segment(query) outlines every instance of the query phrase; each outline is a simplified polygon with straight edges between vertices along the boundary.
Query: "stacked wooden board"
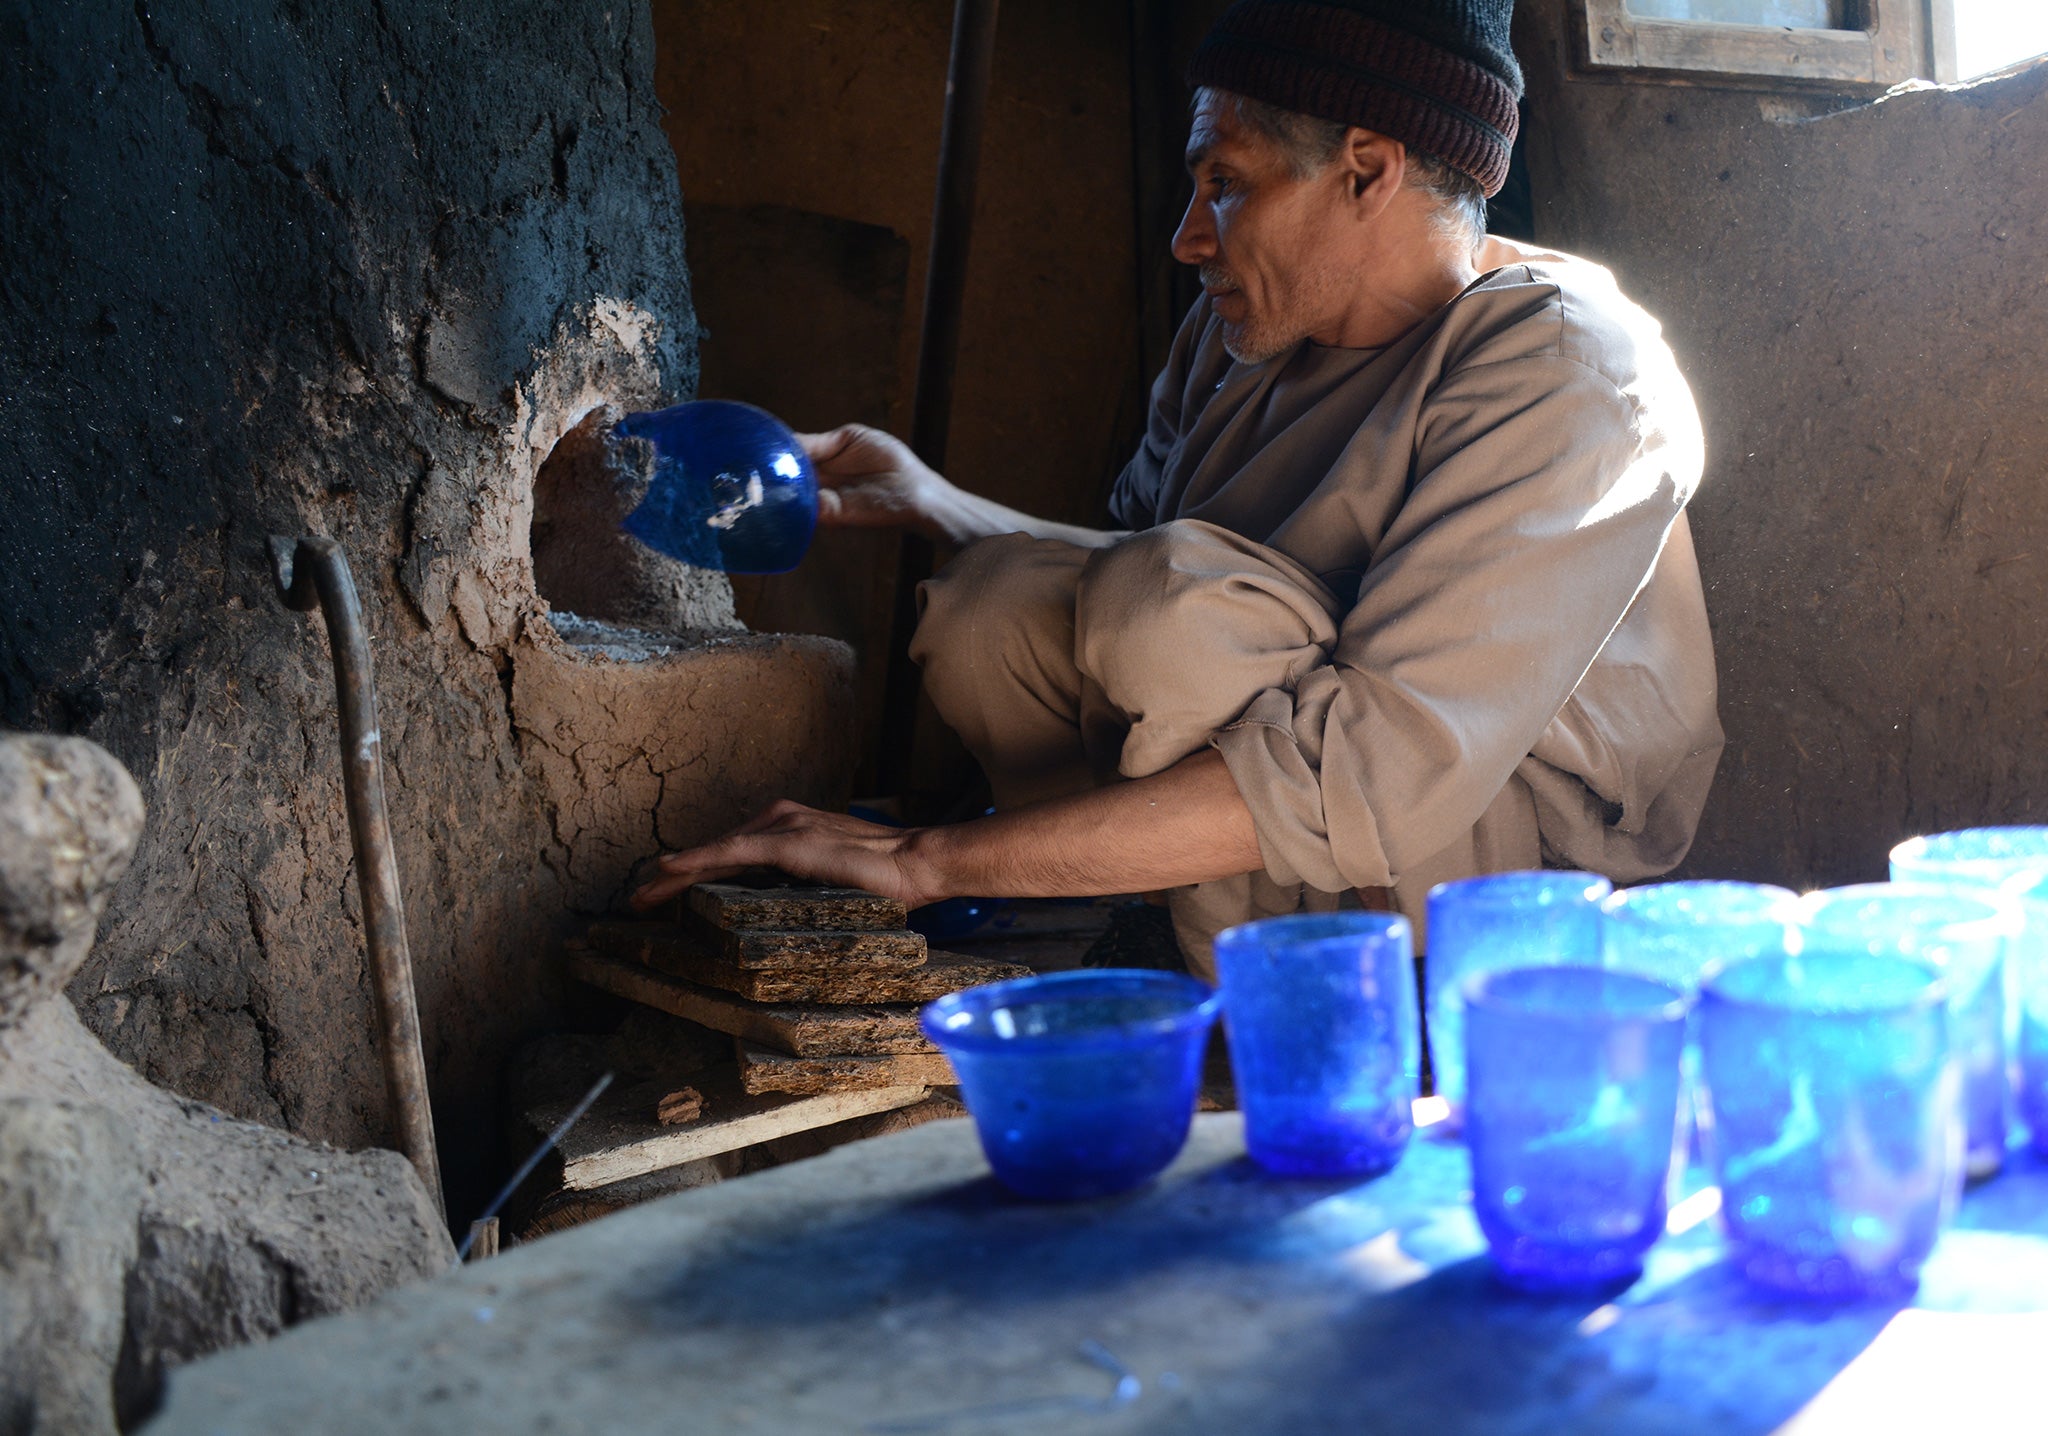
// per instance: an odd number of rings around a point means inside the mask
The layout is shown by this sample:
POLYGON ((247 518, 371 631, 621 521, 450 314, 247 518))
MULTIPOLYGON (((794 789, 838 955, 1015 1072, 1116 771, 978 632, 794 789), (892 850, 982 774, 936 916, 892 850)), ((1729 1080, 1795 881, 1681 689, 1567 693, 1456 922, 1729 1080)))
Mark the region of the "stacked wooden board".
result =
POLYGON ((672 921, 597 923, 570 962, 573 975, 591 985, 734 1037, 742 1090, 749 1095, 800 1095, 950 1083, 954 1079, 944 1058, 917 1027, 921 1005, 960 988, 1030 974, 1018 963, 930 951, 923 936, 907 929, 901 902, 851 889, 704 884, 691 889, 672 921))
POLYGON ((742 1090, 730 1039, 656 1010, 636 1007, 610 1035, 552 1034, 528 1043, 510 1067, 511 1147, 524 1152, 553 1132, 602 1074, 611 1073, 611 1085, 556 1146, 507 1211, 506 1230, 517 1242, 673 1192, 819 1153, 839 1144, 962 1113, 960 1104, 922 1084, 808 1095, 750 1095, 742 1090))
POLYGON ((513 1205, 507 1229, 520 1241, 672 1192, 964 1111, 955 1098, 932 1089, 953 1083, 951 1068, 916 1026, 922 1004, 963 987, 1031 974, 1023 963, 931 951, 922 936, 907 929, 903 904, 855 890, 726 884, 700 886, 660 921, 601 921, 568 947, 572 976, 635 1004, 622 1026, 607 1036, 556 1034, 531 1043, 513 1063, 509 1136, 523 1150, 552 1132, 603 1072, 613 1084, 559 1142, 513 1205))

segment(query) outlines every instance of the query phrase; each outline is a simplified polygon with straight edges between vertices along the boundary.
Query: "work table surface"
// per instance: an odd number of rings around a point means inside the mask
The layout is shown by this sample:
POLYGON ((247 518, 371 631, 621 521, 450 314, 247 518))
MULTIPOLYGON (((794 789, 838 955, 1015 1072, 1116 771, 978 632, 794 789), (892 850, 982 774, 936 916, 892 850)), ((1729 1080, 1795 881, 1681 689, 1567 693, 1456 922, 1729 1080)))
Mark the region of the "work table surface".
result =
POLYGON ((1927 1412, 1927 1430, 2048 1430, 2034 1393, 2048 1352, 2048 1164, 2017 1153, 2006 1174, 1972 1191, 1912 1303, 1822 1307, 1768 1303, 1743 1287, 1700 1200, 1679 1211, 1684 1232, 1659 1243, 1644 1278, 1622 1292, 1558 1299, 1522 1297, 1495 1284, 1468 1203, 1465 1149, 1450 1140, 1417 1140, 1395 1172, 1369 1183, 1276 1181, 1248 1163, 1236 1115, 1203 1115, 1179 1161, 1157 1182, 1128 1196, 1066 1206, 1022 1202, 991 1179, 968 1121, 943 1121, 637 1208, 178 1372, 153 1433, 331 1432, 996 1433, 1626 1433, 1630 1436, 1907 1430, 1927 1412))

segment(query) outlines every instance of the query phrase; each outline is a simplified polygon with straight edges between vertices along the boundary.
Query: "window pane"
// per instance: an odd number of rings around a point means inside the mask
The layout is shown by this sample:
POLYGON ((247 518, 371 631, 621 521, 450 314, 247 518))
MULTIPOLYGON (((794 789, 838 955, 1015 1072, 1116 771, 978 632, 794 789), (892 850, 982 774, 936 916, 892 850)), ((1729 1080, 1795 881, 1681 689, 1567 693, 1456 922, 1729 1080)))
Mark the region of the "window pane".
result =
POLYGON ((1636 17, 1720 22, 1802 28, 1840 29, 1850 27, 1845 12, 1848 0, 1627 0, 1626 9, 1636 17))
POLYGON ((1958 78, 1967 80, 2048 51, 2048 5, 2041 0, 1953 0, 1958 78))

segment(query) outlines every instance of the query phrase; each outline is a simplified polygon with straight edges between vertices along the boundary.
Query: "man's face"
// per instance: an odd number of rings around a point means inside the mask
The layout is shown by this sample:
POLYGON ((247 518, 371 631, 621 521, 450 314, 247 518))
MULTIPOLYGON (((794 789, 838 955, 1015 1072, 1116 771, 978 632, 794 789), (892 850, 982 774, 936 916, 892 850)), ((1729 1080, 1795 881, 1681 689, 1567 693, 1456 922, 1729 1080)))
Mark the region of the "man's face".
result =
POLYGON ((1223 327, 1226 350, 1242 363, 1262 362, 1333 326, 1340 319, 1350 291, 1344 259, 1346 172, 1338 164, 1309 179, 1297 178, 1275 142, 1241 124, 1229 99, 1206 90, 1199 93, 1187 154, 1195 192, 1172 244, 1175 258, 1195 267, 1223 327))

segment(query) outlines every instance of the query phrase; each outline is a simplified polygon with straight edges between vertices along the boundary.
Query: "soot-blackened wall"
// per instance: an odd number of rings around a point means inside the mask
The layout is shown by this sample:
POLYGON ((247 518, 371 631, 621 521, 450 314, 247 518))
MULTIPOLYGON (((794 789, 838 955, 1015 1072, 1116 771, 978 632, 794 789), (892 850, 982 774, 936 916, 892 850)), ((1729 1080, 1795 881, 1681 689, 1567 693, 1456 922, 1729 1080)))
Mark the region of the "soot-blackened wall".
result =
POLYGON ((848 754, 821 714, 846 694, 845 652, 832 644, 732 637, 671 668, 645 730, 579 728, 578 694, 611 695, 628 677, 563 645, 545 621, 527 548, 534 472, 557 438, 600 401, 640 407, 693 393, 695 334, 674 165, 652 89, 652 32, 645 5, 611 0, 284 0, 229 7, 179 0, 45 5, 1 4, 0 304, 0 724, 87 733, 126 760, 151 805, 142 851, 73 997, 108 1044, 152 1078, 236 1111, 349 1145, 384 1136, 383 1102, 340 786, 331 676, 318 622, 280 608, 264 563, 267 534, 331 533, 348 551, 374 635, 391 803, 450 1187, 488 1145, 498 1061, 515 1036, 547 1020, 562 993, 545 960, 572 913, 613 900, 633 857, 717 828, 773 793, 829 790, 848 754))

